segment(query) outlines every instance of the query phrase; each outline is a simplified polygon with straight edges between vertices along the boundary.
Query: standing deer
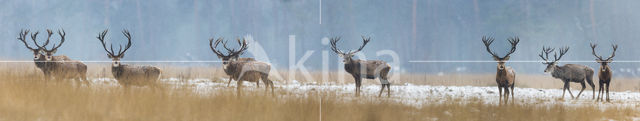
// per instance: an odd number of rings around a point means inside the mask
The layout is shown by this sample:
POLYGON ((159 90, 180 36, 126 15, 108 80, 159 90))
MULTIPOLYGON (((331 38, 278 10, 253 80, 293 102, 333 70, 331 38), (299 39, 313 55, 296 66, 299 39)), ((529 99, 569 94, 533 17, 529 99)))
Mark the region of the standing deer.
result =
MULTIPOLYGON (((52 78, 57 80, 66 79, 74 79, 80 82, 84 82, 88 87, 90 84, 86 77, 86 73, 87 69, 86 65, 81 62, 74 60, 72 60, 66 56, 62 55, 58 56, 53 56, 58 47, 64 42, 65 38, 65 34, 63 30, 57 32, 61 37, 61 43, 51 49, 46 49, 47 44, 48 45, 50 38, 53 34, 52 30, 47 30, 48 37, 44 45, 40 46, 36 40, 38 33, 38 31, 30 35, 35 44, 37 49, 29 47, 25 40, 26 36, 29 32, 29 30, 22 30, 20 34, 18 39, 24 43, 27 48, 31 50, 34 54, 34 61, 37 67, 42 70, 45 76, 45 80, 49 80, 52 78)), ((80 83, 77 84, 80 86, 80 83)))
POLYGON ((352 75, 355 81, 356 91, 356 96, 360 96, 360 90, 362 78, 370 79, 374 79, 379 78, 382 87, 379 93, 379 98, 381 96, 384 89, 387 88, 388 97, 390 97, 390 83, 388 80, 388 74, 391 68, 391 66, 385 62, 380 60, 366 60, 352 59, 354 54, 362 50, 370 40, 370 38, 366 38, 363 36, 363 43, 361 47, 355 51, 350 50, 345 53, 338 49, 337 48, 337 43, 340 39, 339 37, 335 37, 330 39, 331 48, 339 57, 343 58, 344 66, 345 71, 352 75))
POLYGON ((611 56, 606 59, 603 59, 602 56, 598 56, 595 51, 595 49, 597 45, 595 44, 590 44, 590 45, 592 49, 592 53, 596 58, 596 62, 601 64, 599 74, 599 90, 598 94, 597 101, 601 101, 604 95, 604 87, 606 84, 606 95, 607 95, 606 99, 608 103, 610 101, 609 94, 609 85, 611 81, 612 76, 612 72, 610 67, 611 66, 607 65, 613 61, 612 59, 615 55, 615 53, 618 47, 617 45, 612 45, 613 51, 611 56))
POLYGON ((265 90, 268 90, 269 86, 271 89, 271 94, 274 94, 273 86, 273 82, 268 78, 271 66, 270 64, 264 62, 256 61, 252 58, 248 58, 240 60, 238 57, 245 52, 248 48, 246 40, 243 37, 242 42, 239 38, 237 41, 241 48, 237 50, 233 49, 226 48, 226 40, 224 43, 222 38, 218 38, 214 44, 213 38, 209 38, 209 44, 211 49, 223 62, 223 69, 226 74, 230 76, 229 82, 232 80, 237 80, 237 94, 240 96, 243 81, 256 82, 257 84, 260 79, 265 83, 265 90), (224 54, 215 48, 222 42, 224 47, 229 53, 224 54))
POLYGON ((503 94, 502 92, 503 88, 505 91, 504 96, 506 97, 503 102, 508 102, 509 96, 509 88, 511 89, 511 93, 512 101, 514 100, 514 94, 515 78, 516 74, 514 70, 510 67, 505 66, 505 62, 509 60, 510 56, 510 54, 514 53, 516 49, 516 47, 519 42, 520 41, 518 37, 510 38, 508 40, 511 44, 511 49, 505 56, 501 57, 498 56, 495 52, 491 51, 490 46, 494 40, 494 38, 488 37, 483 37, 482 40, 486 48, 487 52, 491 54, 494 60, 498 62, 497 69, 496 77, 496 81, 498 85, 500 98, 499 99, 501 103, 502 101, 503 94))
POLYGON ((127 89, 131 86, 150 86, 155 89, 157 86, 157 81, 161 73, 160 69, 156 67, 152 66, 141 66, 135 65, 121 64, 120 61, 124 56, 124 53, 132 46, 131 40, 131 36, 128 30, 124 30, 122 32, 128 41, 123 50, 122 46, 120 44, 120 49, 116 54, 113 49, 113 45, 110 46, 110 50, 107 49, 104 39, 108 31, 108 29, 100 33, 97 38, 101 43, 109 58, 112 59, 112 66, 111 70, 114 78, 118 81, 118 83, 127 89))
POLYGON ((557 66, 558 61, 569 49, 569 47, 565 47, 560 49, 560 54, 558 57, 556 52, 554 55, 554 60, 550 62, 548 59, 549 57, 549 53, 553 52, 555 49, 543 47, 542 52, 538 55, 546 62, 541 62, 547 66, 544 72, 547 73, 551 73, 552 77, 562 80, 564 84, 563 91, 562 99, 564 100, 565 90, 569 92, 573 99, 579 98, 580 94, 583 92, 586 87, 585 84, 585 79, 593 89, 593 99, 595 99, 595 90, 594 85, 592 79, 594 73, 593 69, 583 65, 571 64, 566 64, 563 66, 557 66), (581 83, 582 88, 578 95, 574 97, 570 90, 569 82, 581 83))
MULTIPOLYGON (((83 63, 79 61, 75 60, 71 60, 71 59, 64 55, 57 56, 57 59, 54 55, 59 47, 65 42, 65 36, 66 34, 63 29, 62 31, 58 31, 59 36, 60 34, 61 39, 59 44, 53 44, 53 48, 47 50, 46 45, 42 47, 42 51, 44 55, 46 61, 45 65, 49 67, 52 71, 50 72, 56 80, 61 79, 74 79, 78 81, 78 85, 79 87, 81 82, 85 84, 89 87, 90 83, 86 76, 87 70, 87 66, 83 63)), ((49 36, 53 33, 51 30, 47 30, 49 36)), ((49 43, 49 39, 47 39, 47 44, 49 43)))

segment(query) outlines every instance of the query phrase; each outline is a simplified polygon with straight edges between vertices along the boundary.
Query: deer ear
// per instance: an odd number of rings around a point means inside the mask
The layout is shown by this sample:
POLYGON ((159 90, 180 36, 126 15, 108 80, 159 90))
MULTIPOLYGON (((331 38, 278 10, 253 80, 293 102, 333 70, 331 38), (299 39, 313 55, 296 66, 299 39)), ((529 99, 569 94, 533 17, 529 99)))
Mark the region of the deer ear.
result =
POLYGON ((496 57, 494 57, 492 58, 496 61, 500 61, 500 59, 496 57))
POLYGON ((55 54, 57 51, 57 49, 53 49, 55 50, 51 51, 51 54, 55 54))
POLYGON ((342 54, 338 54, 339 57, 343 58, 345 56, 342 54))

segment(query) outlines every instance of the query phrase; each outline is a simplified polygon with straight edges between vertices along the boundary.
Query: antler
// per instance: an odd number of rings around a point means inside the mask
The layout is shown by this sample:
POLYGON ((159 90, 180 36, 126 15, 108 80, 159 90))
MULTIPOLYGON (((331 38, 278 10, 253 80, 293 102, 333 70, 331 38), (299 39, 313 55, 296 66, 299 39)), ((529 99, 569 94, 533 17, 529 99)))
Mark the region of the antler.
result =
POLYGON ((511 45, 511 50, 502 58, 505 58, 509 56, 511 54, 515 52, 516 48, 516 47, 519 42, 520 41, 518 37, 511 37, 513 38, 509 38, 508 41, 509 41, 511 45))
MULTIPOLYGON (((244 53, 244 50, 245 52, 248 48, 247 43, 245 38, 242 38, 242 41, 241 39, 237 39, 238 44, 240 45, 240 49, 237 51, 234 50, 236 49, 231 49, 234 51, 230 51, 230 55, 228 56, 236 56, 244 53)), ((224 44, 226 45, 226 41, 224 44)), ((225 47, 226 49, 226 46, 225 47)))
POLYGON ((124 29, 122 33, 123 33, 125 37, 127 37, 128 42, 124 49, 125 50, 122 50, 123 48, 121 44, 117 56, 115 53, 114 55, 113 44, 112 46, 111 44, 109 49, 107 49, 106 44, 104 40, 105 37, 108 32, 108 29, 107 29, 100 33, 99 33, 98 37, 96 37, 101 43, 106 52, 111 56, 116 57, 122 57, 123 54, 130 48, 132 44, 131 40, 131 36, 128 30, 124 29))
POLYGON ((496 53, 491 51, 490 48, 490 46, 494 40, 494 38, 490 37, 483 36, 482 39, 483 42, 486 47, 486 51, 491 54, 494 58, 501 58, 499 57, 498 57, 496 53))
MULTIPOLYGON (((48 46, 49 41, 47 41, 49 40, 45 41, 44 45, 40 46, 37 41, 37 36, 39 33, 37 30, 36 32, 31 34, 32 41, 33 41, 36 46, 40 49, 40 48, 44 48, 47 44, 48 46)), ((49 36, 50 38, 50 35, 49 36)))
POLYGON ((215 41, 215 45, 213 42, 213 38, 211 38, 209 39, 210 43, 210 45, 209 43, 211 49, 216 55, 225 57, 228 55, 225 55, 217 50, 214 48, 216 48, 218 44, 222 42, 223 38, 219 38, 215 41))
POLYGON ((616 44, 612 44, 613 51, 611 56, 606 59, 608 61, 610 61, 615 55, 616 49, 617 51, 618 45, 616 44))
POLYGON ((366 37, 362 36, 363 42, 363 43, 359 48, 358 50, 357 48, 357 50, 353 52, 349 51, 349 54, 353 54, 358 52, 362 50, 368 43, 370 41, 370 37, 364 38, 366 37))
POLYGON ((331 48, 335 53, 343 55, 341 54, 344 54, 341 50, 337 49, 337 43, 340 39, 340 37, 334 37, 330 39, 331 48))
POLYGON ((29 30, 21 30, 20 34, 19 32, 19 37, 17 39, 24 43, 26 45, 24 46, 31 50, 37 50, 35 49, 30 47, 26 41, 25 39, 27 34, 29 33, 29 30))
POLYGON ((558 53, 554 53, 554 62, 556 62, 560 60, 563 55, 564 55, 568 52, 569 48, 570 47, 564 47, 560 49, 560 56, 556 56, 557 54, 558 53))
MULTIPOLYGON (((54 44, 53 43, 53 48, 51 49, 46 49, 46 46, 44 49, 47 51, 51 51, 56 50, 65 42, 65 38, 66 34, 64 30, 64 29, 60 30, 59 29, 58 33, 61 38, 61 40, 59 41, 61 41, 58 45, 54 44)), ((52 31, 48 29, 47 32, 48 33, 48 37, 44 46, 49 43, 50 38, 53 33, 52 31)))
POLYGON ((601 61, 605 61, 602 59, 602 56, 598 56, 595 51, 595 49, 597 45, 597 44, 590 43, 590 45, 592 49, 592 53, 595 57, 601 61))
POLYGON ((243 53, 248 49, 247 43, 245 38, 239 39, 237 39, 237 43, 240 45, 240 49, 236 51, 235 49, 231 49, 226 46, 227 41, 226 43, 223 38, 219 38, 215 41, 215 45, 212 38, 209 39, 210 43, 210 45, 209 43, 211 49, 216 55, 224 57, 230 57, 239 55, 243 53), (215 49, 218 45, 219 43, 223 43, 223 47, 228 51, 228 54, 226 55, 219 51, 215 49))
POLYGON ((108 29, 104 30, 103 32, 99 33, 98 37, 96 37, 101 43, 106 52, 111 56, 112 56, 116 57, 115 56, 113 53, 112 45, 111 44, 111 49, 112 51, 110 51, 107 49, 106 44, 104 41, 104 38, 108 32, 108 29))
POLYGON ((551 62, 548 61, 549 55, 549 54, 555 50, 556 49, 553 49, 549 47, 544 47, 543 45, 542 51, 539 55, 539 57, 540 57, 546 62, 543 62, 543 64, 547 64, 551 62))
POLYGON ((118 53, 118 56, 120 56, 126 52, 131 46, 132 45, 130 32, 129 31, 125 29, 126 30, 122 30, 124 31, 122 32, 127 39, 128 43, 127 41, 127 45, 126 45, 124 50, 122 50, 122 46, 120 44, 120 49, 118 53), (120 51, 121 50, 123 51, 120 51))

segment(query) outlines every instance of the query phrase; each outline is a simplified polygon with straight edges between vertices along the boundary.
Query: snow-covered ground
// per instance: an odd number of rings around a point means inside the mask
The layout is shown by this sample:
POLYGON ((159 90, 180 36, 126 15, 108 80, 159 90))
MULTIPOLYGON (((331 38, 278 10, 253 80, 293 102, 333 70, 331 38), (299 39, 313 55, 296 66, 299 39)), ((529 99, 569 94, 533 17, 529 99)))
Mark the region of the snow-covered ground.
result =
MULTIPOLYGON (((497 87, 452 86, 441 86, 415 85, 406 83, 401 85, 391 85, 391 98, 386 98, 386 89, 381 100, 388 100, 400 102, 404 104, 418 106, 430 103, 445 103, 452 100, 475 101, 479 99, 489 104, 498 104, 499 96, 497 87)), ((640 108, 640 92, 610 92, 611 102, 595 102, 592 98, 593 93, 591 88, 587 88, 578 99, 572 99, 567 91, 564 100, 561 100, 562 90, 558 89, 549 89, 519 88, 515 87, 515 102, 523 104, 548 105, 553 105, 558 104, 570 106, 580 106, 589 105, 601 107, 615 106, 634 107, 640 108)), ((354 84, 327 84, 305 83, 300 83, 296 81, 292 81, 287 84, 274 82, 277 91, 286 91, 290 95, 296 95, 303 96, 312 93, 319 93, 326 92, 338 95, 345 95, 345 97, 353 97, 355 90, 354 84)), ((230 87, 226 87, 226 81, 222 82, 214 82, 209 79, 194 79, 183 81, 177 78, 161 79, 163 83, 175 85, 182 85, 193 86, 195 91, 203 93, 210 92, 221 89, 235 89, 236 81, 232 82, 230 87)), ((361 95, 366 98, 377 98, 381 85, 363 85, 361 95)), ((117 82, 109 78, 98 78, 92 80, 94 84, 98 84, 110 86, 117 86, 117 82)), ((243 85, 245 90, 264 90, 264 83, 260 82, 260 88, 256 88, 256 83, 245 82, 243 85)), ((577 95, 580 89, 573 89, 572 94, 577 95)), ((218 79, 222 81, 228 79, 218 79)))

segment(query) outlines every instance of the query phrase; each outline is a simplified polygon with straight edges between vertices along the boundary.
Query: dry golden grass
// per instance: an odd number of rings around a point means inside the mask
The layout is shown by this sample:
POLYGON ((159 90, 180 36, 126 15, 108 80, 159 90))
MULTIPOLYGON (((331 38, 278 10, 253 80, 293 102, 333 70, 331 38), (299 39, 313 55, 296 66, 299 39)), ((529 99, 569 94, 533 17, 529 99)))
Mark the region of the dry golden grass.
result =
MULTIPOLYGON (((600 120, 604 119, 625 120, 640 116, 640 112, 632 107, 606 107, 550 105, 528 105, 518 104, 498 106, 485 103, 481 100, 464 101, 456 99, 442 99, 451 100, 444 104, 428 103, 418 107, 406 105, 382 98, 366 97, 356 98, 336 92, 308 92, 308 96, 291 95, 282 90, 277 90, 278 97, 272 97, 264 94, 262 90, 250 90, 241 97, 235 96, 235 88, 224 88, 205 93, 197 92, 190 86, 178 86, 166 87, 162 90, 153 90, 146 88, 135 88, 126 93, 120 86, 102 86, 97 84, 90 87, 77 87, 71 84, 60 82, 45 83, 42 79, 41 72, 34 67, 17 64, 0 64, 0 120, 226 120, 321 120, 383 120, 532 120, 600 120)), ((165 77, 183 76, 187 78, 212 78, 226 75, 214 74, 221 72, 210 71, 205 68, 191 68, 192 72, 180 70, 190 68, 172 67, 162 67, 165 77)), ((99 69, 94 68, 89 70, 93 77, 101 76, 99 69)), ((111 73, 107 71, 103 76, 108 78, 111 73)))

